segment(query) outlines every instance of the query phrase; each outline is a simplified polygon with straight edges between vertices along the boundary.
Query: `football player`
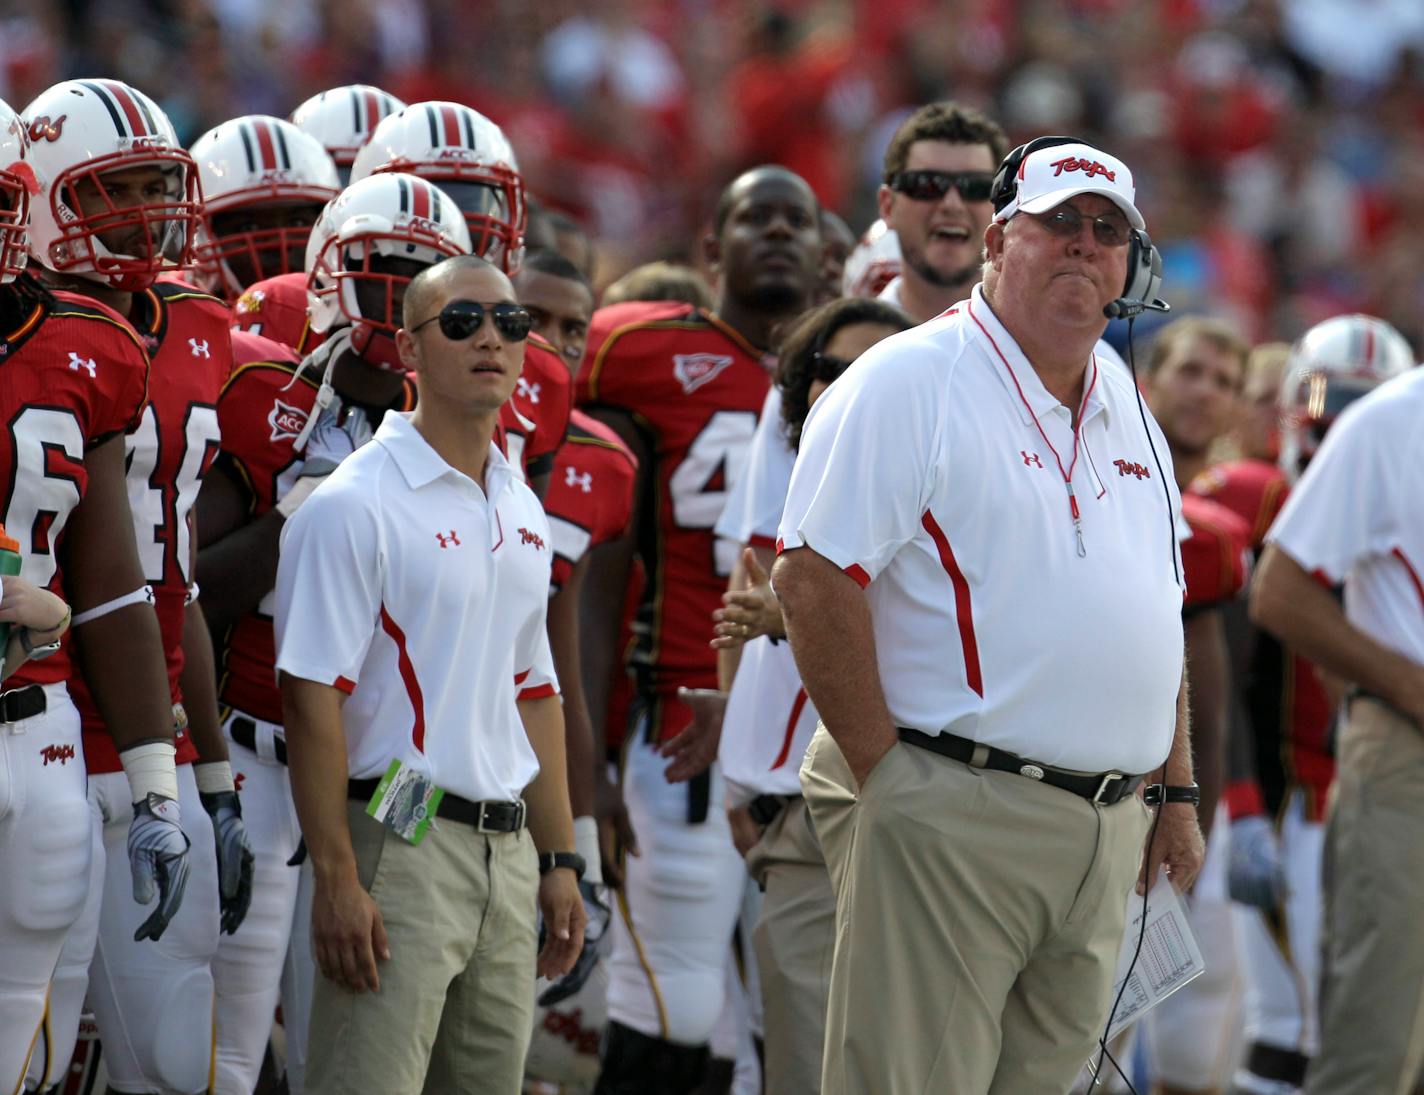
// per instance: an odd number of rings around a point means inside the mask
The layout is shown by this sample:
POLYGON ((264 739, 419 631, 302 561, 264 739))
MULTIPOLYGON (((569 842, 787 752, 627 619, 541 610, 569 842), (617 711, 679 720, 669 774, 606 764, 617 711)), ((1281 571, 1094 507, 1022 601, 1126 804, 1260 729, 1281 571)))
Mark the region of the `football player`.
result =
POLYGON ((416 392, 393 349, 405 287, 416 272, 448 256, 469 253, 469 232, 451 199, 424 179, 388 173, 353 184, 327 206, 313 230, 307 252, 311 288, 310 324, 322 345, 300 365, 287 349, 259 336, 234 333, 239 362, 217 401, 223 444, 198 504, 201 578, 212 593, 204 605, 220 656, 223 729, 230 742, 257 853, 258 893, 246 925, 222 945, 217 961, 217 1091, 250 1093, 258 1077, 282 977, 283 1016, 288 1037, 288 1089, 301 1089, 311 962, 310 950, 290 938, 305 939, 310 916, 298 912, 300 872, 287 864, 297 852, 299 833, 288 780, 280 697, 275 683, 272 596, 282 524, 343 457, 368 438, 388 410, 411 410, 416 392))
POLYGON ((378 88, 368 85, 347 85, 318 93, 305 101, 292 112, 290 120, 296 127, 319 141, 334 161, 341 188, 349 185, 354 158, 382 119, 402 109, 405 105, 401 100, 378 88))
MULTIPOLYGON (((351 174, 353 180, 391 171, 409 172, 431 181, 447 192, 464 213, 475 253, 514 276, 523 261, 527 211, 524 183, 511 146, 499 126, 467 106, 445 102, 413 103, 383 120, 357 155, 351 174)), ((528 342, 522 374, 515 392, 501 411, 498 442, 541 499, 546 494, 554 458, 567 430, 573 395, 567 372, 542 337, 528 342)))
POLYGON ((235 118, 201 135, 190 150, 199 168, 204 202, 204 232, 195 250, 200 280, 208 289, 230 301, 238 299, 246 288, 268 277, 304 271, 306 247, 312 226, 323 208, 341 190, 334 164, 320 143, 290 123, 260 114, 235 118))
MULTIPOLYGON (((712 530, 743 463, 769 383, 775 329, 808 307, 820 282, 821 243, 816 197, 799 175, 770 165, 742 174, 723 191, 704 250, 720 284, 715 311, 708 313, 681 303, 626 303, 595 313, 588 354, 578 379, 578 401, 617 432, 638 458, 637 498, 627 546, 591 559, 585 602, 600 620, 619 614, 635 545, 647 573, 641 636, 634 657, 639 684, 622 787, 642 855, 626 862, 610 962, 609 1027, 598 1093, 645 1091, 646 1076, 658 1075, 666 1093, 693 1091, 707 1067, 710 1036, 722 1010, 728 945, 741 901, 743 869, 727 825, 720 772, 715 765, 716 727, 694 720, 694 708, 717 683, 710 617, 725 586, 738 545, 719 544, 712 530)), ((612 667, 589 660, 587 679, 606 679, 612 667)))

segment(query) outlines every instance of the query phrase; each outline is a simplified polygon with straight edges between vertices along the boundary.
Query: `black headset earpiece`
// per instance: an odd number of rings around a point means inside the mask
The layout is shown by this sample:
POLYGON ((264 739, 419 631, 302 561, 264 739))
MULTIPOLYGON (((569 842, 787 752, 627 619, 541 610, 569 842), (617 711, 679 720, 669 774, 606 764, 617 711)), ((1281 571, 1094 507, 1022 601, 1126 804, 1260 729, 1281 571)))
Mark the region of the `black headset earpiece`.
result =
POLYGON ((1167 312, 1171 306, 1158 298, 1162 279, 1162 256, 1145 231, 1134 229, 1131 233, 1128 247, 1126 279, 1122 295, 1104 307, 1104 313, 1109 319, 1132 318, 1147 310, 1167 312))

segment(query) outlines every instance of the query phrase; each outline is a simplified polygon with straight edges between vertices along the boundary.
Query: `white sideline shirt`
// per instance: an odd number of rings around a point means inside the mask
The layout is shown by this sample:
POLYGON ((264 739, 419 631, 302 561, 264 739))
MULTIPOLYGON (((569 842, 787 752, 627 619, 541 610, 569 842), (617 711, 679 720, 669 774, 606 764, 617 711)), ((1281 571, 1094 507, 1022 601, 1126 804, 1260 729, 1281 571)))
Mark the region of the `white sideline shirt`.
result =
POLYGON ((933 734, 945 731, 1049 764, 1079 771, 1145 772, 1163 763, 1171 745, 1183 660, 1181 571, 1176 532, 1181 507, 1165 439, 1148 414, 1154 457, 1127 371, 1088 362, 1076 464, 1070 412, 1051 395, 976 287, 971 297, 940 317, 871 347, 817 402, 808 418, 780 529, 781 551, 808 545, 866 587, 888 708, 896 724, 933 734), (1079 551, 1064 474, 1070 471, 1081 518, 1083 555, 1079 551))
POLYGON ((1416 368, 1384 384, 1346 408, 1334 424, 1266 536, 1304 568, 1333 585, 1344 583, 1346 619, 1378 642, 1424 665, 1424 370, 1416 368))
POLYGON ((517 800, 539 769, 518 713, 516 699, 554 695, 557 687, 545 626, 551 559, 549 524, 536 497, 492 444, 486 471, 487 493, 441 458, 403 414, 388 413, 371 442, 345 459, 284 526, 276 592, 277 671, 348 691, 343 710, 350 776, 357 779, 381 776, 396 757, 448 791, 470 800, 517 800))

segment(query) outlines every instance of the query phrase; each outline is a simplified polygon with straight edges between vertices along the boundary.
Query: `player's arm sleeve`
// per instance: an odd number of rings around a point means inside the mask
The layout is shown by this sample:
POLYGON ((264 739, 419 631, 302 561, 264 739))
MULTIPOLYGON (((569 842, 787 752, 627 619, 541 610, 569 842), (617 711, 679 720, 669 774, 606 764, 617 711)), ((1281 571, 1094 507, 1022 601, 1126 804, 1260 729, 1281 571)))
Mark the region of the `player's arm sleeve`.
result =
POLYGON ((864 587, 880 573, 900 546, 912 539, 920 528, 933 487, 942 431, 940 420, 947 374, 922 356, 928 352, 918 345, 896 346, 892 342, 872 349, 816 402, 806 422, 779 529, 778 552, 808 546, 844 570, 864 587))
POLYGON ((1330 431, 1298 484, 1292 491, 1267 536, 1304 569, 1332 586, 1342 583, 1352 566, 1362 558, 1388 552, 1397 539, 1394 524, 1406 510, 1393 495, 1405 472, 1392 466, 1391 453, 1379 441, 1372 411, 1383 406, 1366 404, 1348 408, 1330 431))
POLYGON ((349 691, 354 689, 379 620, 384 554, 375 501, 349 483, 329 483, 318 489, 284 525, 277 576, 275 621, 276 671, 349 691))

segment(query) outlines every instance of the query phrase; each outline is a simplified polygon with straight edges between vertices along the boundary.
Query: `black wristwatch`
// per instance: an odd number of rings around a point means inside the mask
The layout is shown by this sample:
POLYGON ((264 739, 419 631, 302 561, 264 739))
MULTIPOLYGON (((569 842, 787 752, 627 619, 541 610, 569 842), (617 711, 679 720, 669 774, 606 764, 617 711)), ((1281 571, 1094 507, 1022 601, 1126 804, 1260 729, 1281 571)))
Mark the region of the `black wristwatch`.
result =
POLYGON ((1194 782, 1189 785, 1153 785, 1144 792, 1144 800, 1147 805, 1176 804, 1200 805, 1201 795, 1199 785, 1194 782))
POLYGON ((539 871, 542 876, 555 869, 564 868, 573 870, 577 878, 581 880, 585 872, 586 862, 583 856, 576 852, 547 852, 540 855, 538 859, 539 871))

